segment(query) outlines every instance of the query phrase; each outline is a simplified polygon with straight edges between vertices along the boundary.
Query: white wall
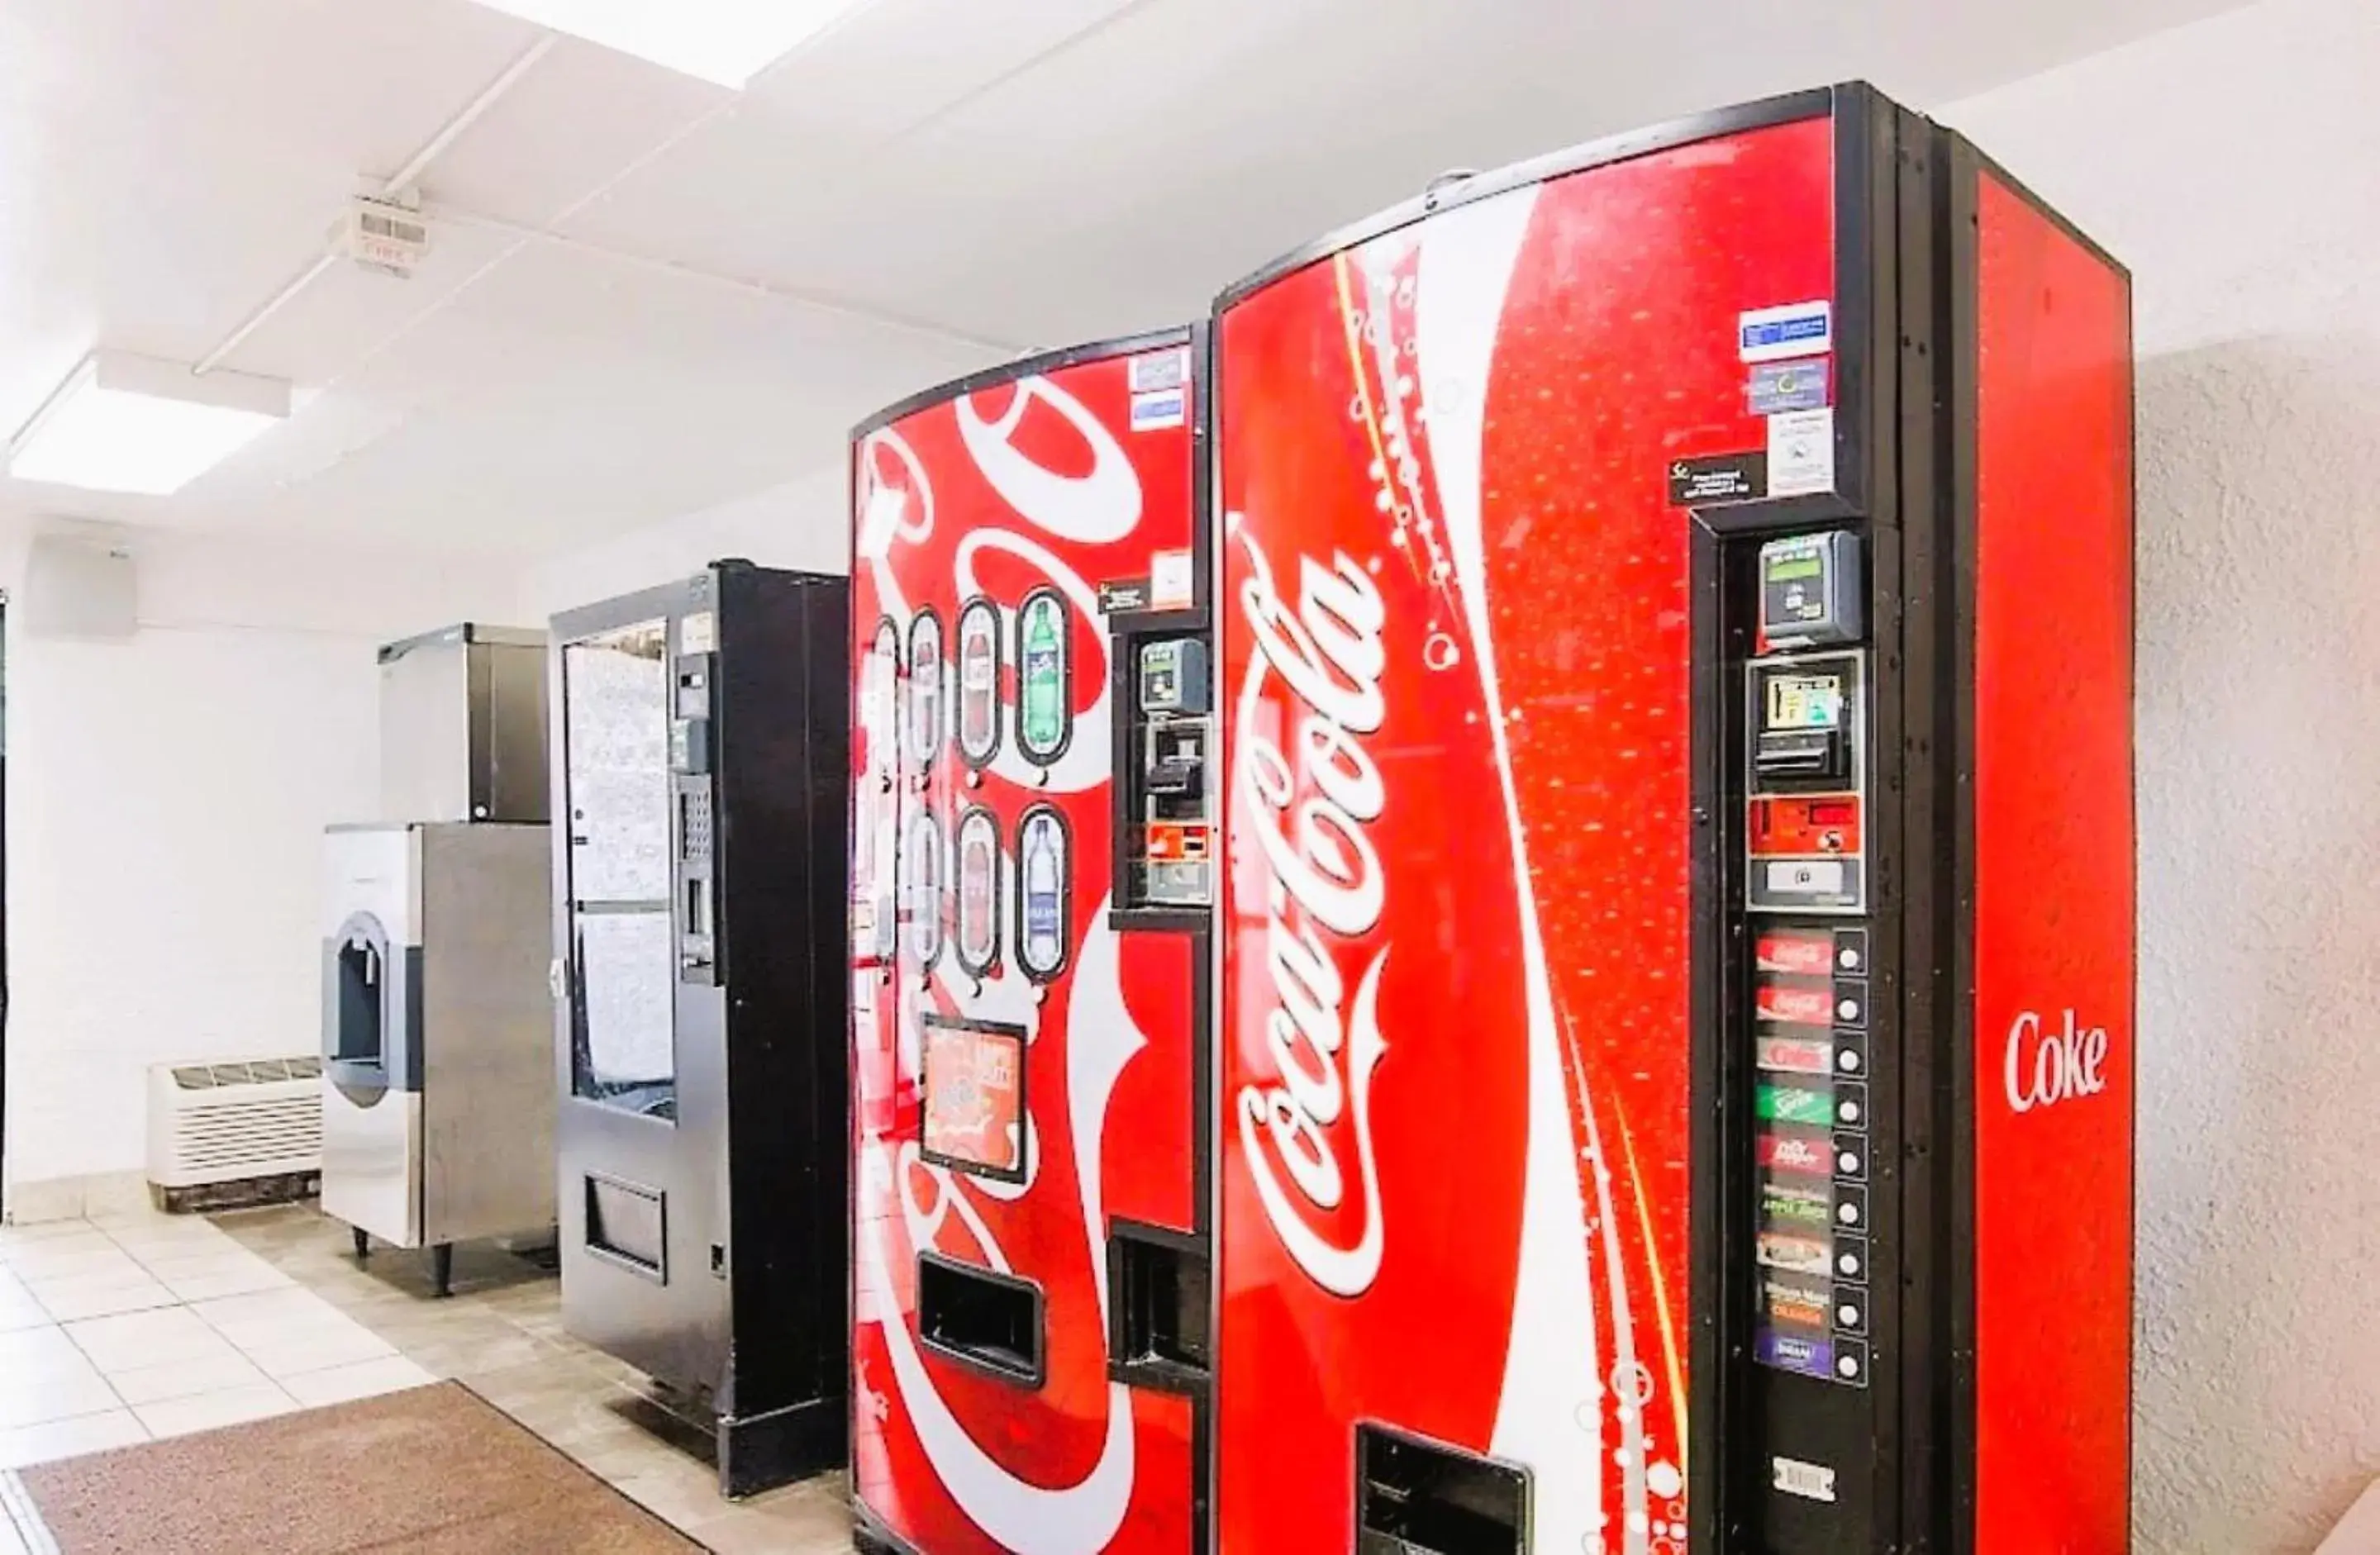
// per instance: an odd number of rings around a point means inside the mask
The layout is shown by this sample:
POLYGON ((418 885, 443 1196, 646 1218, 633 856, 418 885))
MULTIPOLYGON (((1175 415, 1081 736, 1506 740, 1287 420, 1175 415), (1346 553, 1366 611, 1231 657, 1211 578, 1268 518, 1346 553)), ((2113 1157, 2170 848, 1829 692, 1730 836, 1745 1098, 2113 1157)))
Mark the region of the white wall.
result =
MULTIPOLYGON (((67 641, 29 636, 22 609, 11 609, 6 668, 8 982, 6 1172, 12 1207, 38 1214, 75 1180, 136 1172, 144 1165, 145 1065, 172 1059, 314 1051, 318 1038, 319 844, 322 827, 336 820, 373 819, 378 801, 377 643, 457 619, 505 620, 515 582, 412 558, 136 532, 141 629, 126 643, 67 641)), ((0 543, 0 577, 21 601, 22 529, 0 543)))
POLYGON ((740 558, 766 565, 830 573, 848 572, 847 477, 840 465, 724 504, 638 529, 591 547, 565 553, 528 569, 520 585, 518 612, 523 622, 541 625, 555 613, 688 576, 717 559, 740 558))
POLYGON ((1937 111, 2106 243, 2135 271, 2140 373, 2139 694, 2142 947, 2136 1497, 2138 1549, 2160 1555, 2245 1555, 2307 1550, 2380 1469, 2380 6, 2370 0, 2273 0, 1937 111))

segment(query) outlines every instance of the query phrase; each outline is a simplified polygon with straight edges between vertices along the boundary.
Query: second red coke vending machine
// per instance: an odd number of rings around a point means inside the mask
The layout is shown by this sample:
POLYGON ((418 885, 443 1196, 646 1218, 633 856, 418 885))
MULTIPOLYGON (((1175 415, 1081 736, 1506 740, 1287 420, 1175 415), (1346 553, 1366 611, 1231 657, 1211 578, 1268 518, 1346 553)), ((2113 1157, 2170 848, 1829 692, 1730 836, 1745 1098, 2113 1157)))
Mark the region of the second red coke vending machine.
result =
POLYGON ((1755 104, 1462 182, 1290 259, 1226 294, 1214 321, 1218 671, 1225 832, 1219 1042, 1216 1549, 1223 1555, 1830 1555, 1892 1550, 2115 1555, 2128 1545, 2133 913, 2129 280, 2121 268, 1958 139, 1855 85, 1755 104))
POLYGON ((854 1275, 853 1481, 862 1547, 940 1555, 1186 1555, 1204 1536, 1208 1428, 1208 1014, 1213 850, 1201 417, 1203 332, 1182 330, 1037 357, 926 393, 863 426, 854 440, 854 1275))

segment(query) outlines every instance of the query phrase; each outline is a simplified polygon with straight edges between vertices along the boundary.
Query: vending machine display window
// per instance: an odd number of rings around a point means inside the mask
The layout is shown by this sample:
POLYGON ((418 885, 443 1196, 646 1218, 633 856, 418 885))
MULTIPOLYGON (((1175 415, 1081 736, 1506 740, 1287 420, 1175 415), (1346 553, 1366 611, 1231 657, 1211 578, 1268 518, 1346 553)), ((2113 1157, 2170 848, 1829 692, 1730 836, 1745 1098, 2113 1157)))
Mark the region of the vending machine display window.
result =
POLYGON ((941 952, 941 917, 943 832, 939 820, 930 814, 919 813, 909 825, 907 852, 901 869, 907 900, 904 915, 908 926, 910 946, 921 973, 929 973, 941 952))
POLYGON ((667 757, 670 724, 666 621, 656 619, 633 624, 564 646, 567 890, 573 945, 581 972, 573 989, 573 1091, 583 1099, 664 1121, 674 1118, 675 1054, 672 999, 675 975, 672 918, 672 811, 667 757))
POLYGON ((865 915, 873 958, 888 969, 896 949, 898 905, 896 856, 898 821, 895 794, 901 679, 899 633, 890 617, 880 619, 874 634, 862 697, 863 726, 868 744, 868 780, 860 791, 858 825, 870 839, 863 852, 872 862, 864 883, 868 907, 865 915))
POLYGON ((1016 954, 1020 967, 1036 981, 1049 981, 1062 972, 1067 964, 1071 917, 1070 863, 1071 839, 1063 815, 1052 806, 1036 806, 1026 811, 1020 824, 1015 872, 1017 884, 1016 954))
POLYGON ((923 1017, 920 1149, 924 1159, 941 1166, 1020 1184, 1026 1180, 1026 1149, 1025 1141, 1026 1030, 1020 1027, 933 1015, 923 1017))
POLYGON ((997 607, 990 599, 978 598, 966 604, 960 613, 958 631, 958 742, 961 754, 969 766, 979 769, 990 764, 997 753, 1001 742, 1000 693, 1002 662, 1000 620, 997 607))
POLYGON ((911 757, 921 768, 929 767, 941 751, 944 735, 942 710, 942 626, 940 617, 930 610, 920 612, 910 626, 908 678, 910 723, 908 741, 911 757))
POLYGON ((962 818, 957 833, 957 898, 955 907, 955 949, 961 966, 977 978, 988 977, 1000 961, 1001 917, 999 886, 1001 854, 997 817, 988 807, 971 808, 962 818))
POLYGON ((1073 692, 1072 644, 1068 608, 1058 589, 1044 587, 1026 596, 1017 615, 1018 684, 1017 743, 1022 753, 1034 763, 1047 766, 1062 755, 1071 740, 1073 692))

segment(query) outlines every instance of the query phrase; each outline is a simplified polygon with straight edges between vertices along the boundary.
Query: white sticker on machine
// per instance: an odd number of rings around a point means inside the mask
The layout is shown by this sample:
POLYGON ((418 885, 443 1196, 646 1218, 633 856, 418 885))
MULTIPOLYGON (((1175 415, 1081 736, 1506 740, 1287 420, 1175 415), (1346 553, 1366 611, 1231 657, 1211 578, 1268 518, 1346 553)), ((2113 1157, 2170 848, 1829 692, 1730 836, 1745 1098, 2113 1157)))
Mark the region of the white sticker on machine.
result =
POLYGON ((1779 1456, 1772 1456, 1772 1487, 1779 1491, 1816 1501, 1831 1503, 1837 1501, 1836 1471, 1829 1467, 1779 1456))
POLYGON ((1190 370, 1190 353, 1186 347, 1148 353, 1131 358, 1127 368, 1130 392, 1136 395, 1181 388, 1187 383, 1190 370))
POLYGON ((709 653, 716 650, 716 616, 711 611, 686 613, 681 620, 679 651, 685 654, 709 653))
POLYGON ((1834 427, 1832 407, 1778 413, 1767 418, 1767 496, 1774 498, 1833 492, 1835 487, 1834 427))
POLYGON ((1149 608, 1160 610, 1190 608, 1196 602, 1194 553, 1186 549, 1156 553, 1151 559, 1149 608))

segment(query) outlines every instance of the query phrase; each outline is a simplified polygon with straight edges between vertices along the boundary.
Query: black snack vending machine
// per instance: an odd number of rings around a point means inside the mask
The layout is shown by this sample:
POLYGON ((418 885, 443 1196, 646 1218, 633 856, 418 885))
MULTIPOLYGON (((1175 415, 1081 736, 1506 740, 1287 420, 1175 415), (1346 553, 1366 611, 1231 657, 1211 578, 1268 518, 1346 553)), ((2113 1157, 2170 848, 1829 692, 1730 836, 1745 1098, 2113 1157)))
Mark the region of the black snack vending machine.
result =
POLYGON ((648 1373, 695 1424, 714 1431, 722 1493, 739 1497, 842 1462, 845 1452, 846 949, 847 579, 722 561, 692 577, 557 615, 552 624, 555 988, 560 1077, 560 1239, 565 1325, 572 1334, 648 1373))

